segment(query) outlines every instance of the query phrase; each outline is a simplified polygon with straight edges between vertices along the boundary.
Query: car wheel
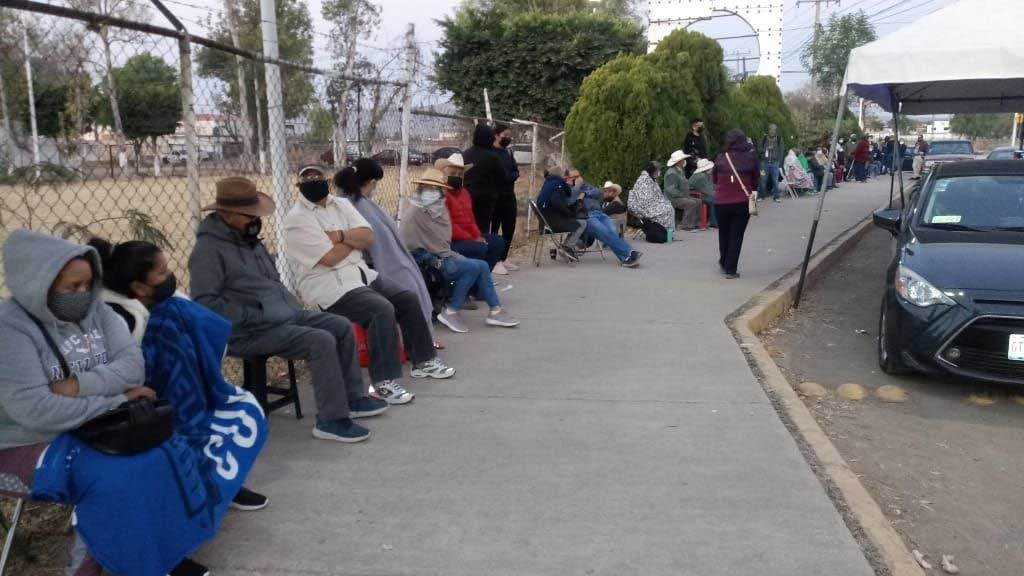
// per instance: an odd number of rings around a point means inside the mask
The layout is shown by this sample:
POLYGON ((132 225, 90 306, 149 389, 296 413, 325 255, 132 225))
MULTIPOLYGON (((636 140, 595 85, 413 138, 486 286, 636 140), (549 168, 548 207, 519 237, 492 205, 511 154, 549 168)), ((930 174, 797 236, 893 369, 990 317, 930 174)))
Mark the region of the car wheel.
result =
POLYGON ((878 361, 880 369, 887 374, 905 374, 908 370, 901 360, 901 355, 895 341, 895 320, 889 312, 888 298, 883 297, 880 313, 878 335, 878 361))

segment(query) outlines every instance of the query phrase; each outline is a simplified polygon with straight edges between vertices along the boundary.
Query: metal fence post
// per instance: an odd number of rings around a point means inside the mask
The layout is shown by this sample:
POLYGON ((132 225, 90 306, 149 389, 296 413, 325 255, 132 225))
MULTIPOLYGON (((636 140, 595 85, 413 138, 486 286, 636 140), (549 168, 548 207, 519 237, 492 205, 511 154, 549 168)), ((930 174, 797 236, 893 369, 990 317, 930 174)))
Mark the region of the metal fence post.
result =
MULTIPOLYGON (((249 111, 248 90, 244 69, 245 61, 241 56, 236 55, 235 60, 240 110, 240 120, 243 145, 244 164, 247 171, 255 171, 255 158, 252 151, 253 139, 251 119, 249 111)), ((241 44, 239 36, 238 9, 236 0, 226 0, 226 6, 232 44, 235 48, 240 48, 241 44)))
POLYGON ((182 120, 187 158, 186 165, 190 223, 194 234, 197 231, 201 218, 201 193, 199 177, 199 147, 196 129, 195 106, 194 98, 190 41, 187 36, 178 40, 179 46, 180 85, 182 105, 182 120))
MULTIPOLYGON (((530 177, 530 183, 527 197, 528 201, 533 195, 537 189, 535 183, 536 171, 536 167, 539 160, 538 153, 538 148, 539 126, 535 121, 532 126, 531 156, 530 177)), ((532 210, 527 209, 527 218, 526 229, 528 235, 531 228, 532 210)))
POLYGON ((40 156, 39 141, 32 73, 31 56, 28 39, 27 26, 23 24, 22 29, 24 57, 25 59, 24 63, 26 74, 26 80, 27 94, 30 116, 30 125, 32 137, 32 141, 33 163, 35 167, 35 175, 38 179, 40 175, 40 156))
POLYGON ((254 98, 256 112, 257 128, 258 169, 260 174, 266 174, 266 166, 263 119, 263 114, 259 84, 258 66, 254 61, 253 66, 254 98))
POLYGON ((398 208, 396 210, 396 220, 400 214, 403 199, 408 195, 408 183, 409 147, 412 99, 412 95, 416 63, 415 30, 414 24, 410 23, 406 35, 406 65, 405 92, 403 102, 401 118, 401 136, 402 142, 400 163, 398 208))
MULTIPOLYGON (((286 149, 286 141, 280 68, 277 63, 266 63, 265 67, 269 140, 273 195, 276 205, 275 231, 276 239, 276 263, 279 274, 285 286, 292 289, 292 278, 285 254, 285 243, 283 233, 283 222, 291 204, 291 196, 289 188, 289 168, 286 149)), ((279 56, 275 0, 260 0, 263 46, 265 55, 276 62, 279 56)))

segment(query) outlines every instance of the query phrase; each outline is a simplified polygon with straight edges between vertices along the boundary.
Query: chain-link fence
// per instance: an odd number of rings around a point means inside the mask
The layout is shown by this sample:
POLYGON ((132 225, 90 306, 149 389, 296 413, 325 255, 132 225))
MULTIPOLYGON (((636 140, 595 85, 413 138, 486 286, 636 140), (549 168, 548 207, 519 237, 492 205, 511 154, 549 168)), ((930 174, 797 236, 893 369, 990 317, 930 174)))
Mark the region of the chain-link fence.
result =
MULTIPOLYGON (((295 173, 301 165, 316 163, 340 168, 360 156, 372 156, 384 166, 385 177, 374 197, 388 210, 396 212, 408 163, 423 163, 415 154, 403 154, 403 105, 416 56, 410 32, 407 46, 378 54, 361 65, 365 76, 343 74, 280 61, 184 33, 182 29, 162 28, 145 23, 160 16, 140 0, 133 0, 136 20, 20 0, 0 0, 0 244, 14 228, 30 228, 80 240, 95 234, 115 241, 146 239, 164 246, 182 288, 188 289, 188 261, 203 206, 213 202, 216 180, 228 176, 246 176, 278 202, 277 214, 265 219, 263 237, 272 253, 282 248, 276 224, 297 195, 295 173)), ((279 263, 287 282, 290 273, 279 263)))

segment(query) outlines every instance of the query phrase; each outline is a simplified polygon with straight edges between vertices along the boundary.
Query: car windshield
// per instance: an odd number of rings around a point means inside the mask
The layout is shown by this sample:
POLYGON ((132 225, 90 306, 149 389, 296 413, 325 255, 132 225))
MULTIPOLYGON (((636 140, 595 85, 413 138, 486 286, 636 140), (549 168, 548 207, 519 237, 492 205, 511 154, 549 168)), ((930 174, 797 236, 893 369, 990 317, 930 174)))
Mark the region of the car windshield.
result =
POLYGON ((956 141, 940 142, 942 141, 930 143, 929 154, 963 154, 970 155, 974 152, 969 142, 956 141))
POLYGON ((937 179, 932 186, 923 209, 919 224, 926 227, 959 230, 1001 230, 1024 231, 1024 175, 979 176, 950 177, 937 179))

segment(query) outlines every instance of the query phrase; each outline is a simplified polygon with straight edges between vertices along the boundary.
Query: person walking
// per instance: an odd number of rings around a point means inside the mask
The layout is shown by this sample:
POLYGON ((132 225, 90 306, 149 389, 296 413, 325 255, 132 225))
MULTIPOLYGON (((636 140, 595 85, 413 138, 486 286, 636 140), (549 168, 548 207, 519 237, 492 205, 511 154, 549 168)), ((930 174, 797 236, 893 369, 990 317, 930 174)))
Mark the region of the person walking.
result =
POLYGON ((923 135, 919 135, 915 147, 915 151, 912 168, 913 168, 913 175, 910 179, 915 180, 919 179, 924 168, 925 164, 925 158, 929 152, 929 146, 928 142, 924 140, 923 135))
POLYGON ((866 135, 860 138, 855 147, 853 155, 853 167, 856 181, 859 183, 865 183, 867 180, 867 164, 870 159, 870 145, 866 135))
POLYGON ((517 198, 515 192, 515 185, 520 175, 518 167, 511 150, 509 148, 512 142, 512 132, 510 126, 503 124, 497 124, 494 129, 494 146, 498 153, 504 172, 504 178, 499 182, 496 202, 489 230, 491 234, 497 235, 501 234, 505 242, 503 250, 500 255, 500 260, 495 266, 491 273, 499 275, 507 275, 509 271, 515 271, 519 269, 515 264, 507 261, 515 232, 518 214, 517 198))
POLYGON ((769 124, 768 132, 762 139, 760 150, 762 156, 764 176, 766 180, 763 197, 767 197, 770 191, 774 202, 781 203, 781 189, 779 185, 780 167, 783 159, 784 149, 783 141, 775 124, 769 124))
POLYGON ((694 118, 691 123, 691 130, 687 135, 684 140, 682 151, 687 155, 685 169, 685 176, 688 180, 697 169, 699 160, 708 158, 707 146, 706 139, 704 134, 705 130, 704 121, 700 118, 694 118))
POLYGON ((473 215, 480 233, 486 233, 490 229, 498 199, 500 187, 504 185, 506 174, 499 152, 495 147, 494 131, 485 124, 478 124, 474 130, 471 147, 462 152, 465 164, 471 164, 476 168, 472 171, 467 171, 464 178, 464 186, 469 192, 472 202, 473 215))
POLYGON ((746 135, 739 129, 732 129, 726 134, 725 151, 717 156, 712 173, 712 178, 715 184, 715 209, 719 230, 719 267, 727 279, 739 278, 738 263, 744 235, 750 216, 748 205, 752 194, 756 194, 756 187, 759 174, 757 155, 747 141, 746 135))

